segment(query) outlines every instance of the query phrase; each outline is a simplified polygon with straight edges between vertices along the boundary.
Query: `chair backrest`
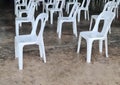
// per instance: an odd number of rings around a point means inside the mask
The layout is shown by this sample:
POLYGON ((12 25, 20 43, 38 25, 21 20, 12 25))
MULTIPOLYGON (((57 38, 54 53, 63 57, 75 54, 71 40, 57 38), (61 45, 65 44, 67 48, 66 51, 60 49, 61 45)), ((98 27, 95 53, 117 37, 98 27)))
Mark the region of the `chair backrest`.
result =
POLYGON ((29 0, 22 0, 22 3, 27 5, 27 1, 29 0))
POLYGON ((27 8, 26 8, 28 11, 31 5, 33 1, 34 3, 34 0, 29 0, 28 5, 27 3, 27 8))
POLYGON ((56 0, 55 5, 55 9, 61 9, 61 11, 64 6, 65 0, 56 0))
POLYGON ((80 4, 80 3, 77 2, 75 3, 74 4, 69 15, 69 17, 76 17, 80 4))
POLYGON ((83 0, 81 6, 82 7, 86 9, 88 9, 90 4, 90 0, 83 0))
MULTIPOLYGON (((38 37, 38 38, 42 38, 41 37, 43 34, 44 29, 46 22, 48 19, 48 14, 46 13, 40 13, 36 18, 35 23, 34 21, 34 26, 33 26, 31 34, 33 35, 35 34, 39 36, 38 37), (38 35, 37 32, 38 25, 39 21, 41 26, 40 27, 40 32, 39 30, 38 35)), ((39 40, 40 39, 38 39, 38 40, 39 40)))
POLYGON ((21 7, 22 6, 24 6, 26 9, 27 5, 27 1, 29 0, 14 0, 14 4, 15 12, 16 15, 16 9, 19 10, 21 10, 21 7), (22 5, 20 6, 18 6, 18 5, 22 5))
POLYGON ((120 0, 116 0, 117 4, 117 7, 120 3, 120 0))
POLYGON ((114 1, 108 1, 105 5, 103 11, 110 11, 115 12, 115 10, 117 3, 114 1))
POLYGON ((27 17, 28 18, 33 19, 35 12, 35 5, 34 1, 32 1, 30 6, 28 10, 27 17))
POLYGON ((101 35, 101 38, 103 35, 103 37, 107 36, 107 34, 111 26, 111 24, 113 20, 115 17, 115 13, 110 11, 104 11, 100 13, 97 19, 93 29, 92 31, 95 31, 101 35), (99 33, 98 29, 99 31, 99 25, 101 21, 102 20, 103 20, 103 24, 102 29, 99 33))

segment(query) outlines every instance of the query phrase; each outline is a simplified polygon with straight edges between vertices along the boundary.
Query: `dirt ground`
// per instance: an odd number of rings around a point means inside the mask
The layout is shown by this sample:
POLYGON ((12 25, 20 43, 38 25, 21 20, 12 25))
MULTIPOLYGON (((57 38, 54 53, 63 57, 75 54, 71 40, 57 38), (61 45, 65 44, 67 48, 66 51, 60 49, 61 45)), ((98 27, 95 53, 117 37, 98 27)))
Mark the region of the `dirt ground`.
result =
MULTIPOLYGON (((24 49, 24 68, 22 71, 18 70, 18 62, 16 58, 15 60, 14 49, 14 42, 15 30, 15 26, 14 22, 15 18, 13 14, 13 10, 9 9, 10 10, 2 10, 1 8, 0 17, 0 85, 120 85, 120 18, 114 20, 112 24, 112 33, 108 35, 109 58, 105 57, 104 49, 102 54, 101 55, 98 51, 98 42, 96 41, 93 46, 92 58, 92 62, 89 64, 86 63, 86 43, 83 39, 82 44, 81 51, 78 55, 76 52, 77 48, 77 44, 78 38, 75 37, 72 32, 72 24, 68 23, 63 24, 62 38, 60 39, 59 40, 56 31, 56 24, 57 26, 56 20, 55 20, 53 25, 50 25, 48 20, 44 32, 45 52, 46 50, 47 63, 43 63, 42 59, 39 57, 39 53, 38 48, 36 45, 29 46, 25 46, 24 49)), ((85 30, 88 30, 89 26, 89 21, 83 20, 80 21, 82 22, 78 22, 77 25, 78 29, 78 33, 85 30)), ((21 32, 26 32, 29 30, 30 24, 26 24, 21 28, 21 32)))

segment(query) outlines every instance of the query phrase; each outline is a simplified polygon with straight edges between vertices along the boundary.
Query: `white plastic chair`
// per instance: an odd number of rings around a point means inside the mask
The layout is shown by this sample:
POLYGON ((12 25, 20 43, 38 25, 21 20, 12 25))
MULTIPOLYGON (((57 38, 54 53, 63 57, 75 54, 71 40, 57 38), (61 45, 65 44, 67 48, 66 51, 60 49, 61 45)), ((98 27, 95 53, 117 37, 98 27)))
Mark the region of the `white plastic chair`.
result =
POLYGON ((89 21, 89 9, 90 1, 92 0, 83 0, 83 1, 79 10, 78 15, 78 22, 80 22, 81 11, 84 11, 84 16, 85 20, 88 19, 89 21))
POLYGON ((54 12, 58 12, 60 17, 61 16, 63 15, 63 9, 65 1, 66 0, 56 0, 55 4, 56 5, 51 8, 48 8, 48 10, 50 13, 50 23, 53 24, 53 14, 54 12))
POLYGON ((111 26, 111 24, 113 20, 115 17, 115 13, 110 11, 103 11, 98 17, 95 23, 95 25, 92 31, 88 31, 80 32, 78 43, 77 53, 79 53, 80 50, 81 40, 83 38, 86 40, 87 44, 87 63, 90 63, 91 61, 92 48, 92 44, 94 40, 99 40, 99 52, 102 53, 102 43, 104 39, 105 41, 105 45, 106 57, 108 57, 108 50, 107 39, 107 35, 109 30, 111 26), (101 22, 102 19, 103 23, 103 26, 101 31, 98 31, 100 22, 101 22))
POLYGON ((99 52, 102 53, 102 43, 104 39, 105 41, 105 45, 106 57, 108 57, 108 49, 107 38, 107 34, 111 26, 111 24, 113 20, 115 17, 115 13, 110 11, 103 11, 98 17, 95 23, 95 25, 92 31, 88 31, 80 32, 79 37, 77 51, 78 54, 80 50, 81 40, 83 38, 86 40, 87 44, 87 63, 90 63, 91 61, 92 48, 92 44, 94 40, 99 40, 99 52), (103 20, 103 24, 102 29, 101 31, 98 31, 100 22, 102 21, 100 20, 103 20))
POLYGON ((67 22, 72 22, 73 28, 73 32, 76 37, 77 37, 77 27, 76 18, 80 4, 81 3, 74 3, 74 4, 68 17, 58 17, 57 29, 58 37, 61 38, 62 24, 62 23, 67 22))
MULTIPOLYGON (((105 5, 103 11, 111 11, 115 12, 116 8, 116 2, 112 1, 108 1, 105 5)), ((96 20, 98 16, 99 15, 92 15, 91 18, 89 30, 91 30, 92 24, 94 19, 95 22, 96 20)), ((111 33, 110 30, 109 32, 111 33)))
POLYGON ((69 14, 70 8, 69 10, 70 6, 71 5, 72 5, 77 2, 79 1, 77 0, 73 0, 68 2, 67 1, 66 8, 67 14, 69 14))
POLYGON ((44 62, 45 63, 46 63, 46 59, 45 50, 44 46, 43 33, 45 26, 46 22, 48 19, 48 15, 46 13, 42 13, 38 15, 34 23, 34 26, 31 32, 31 34, 23 35, 15 36, 15 58, 18 58, 18 62, 19 70, 22 70, 23 68, 23 47, 26 45, 31 45, 35 44, 39 46, 39 49, 41 58, 43 58, 44 62), (41 24, 40 30, 37 36, 37 32, 36 34, 37 30, 38 28, 39 30, 38 25, 39 21, 41 24))
POLYGON ((22 23, 32 22, 31 23, 33 28, 34 19, 35 7, 35 5, 33 1, 29 9, 26 13, 27 13, 27 16, 23 17, 22 18, 20 13, 20 17, 16 17, 15 20, 15 26, 16 32, 16 36, 19 35, 19 28, 20 28, 22 23))

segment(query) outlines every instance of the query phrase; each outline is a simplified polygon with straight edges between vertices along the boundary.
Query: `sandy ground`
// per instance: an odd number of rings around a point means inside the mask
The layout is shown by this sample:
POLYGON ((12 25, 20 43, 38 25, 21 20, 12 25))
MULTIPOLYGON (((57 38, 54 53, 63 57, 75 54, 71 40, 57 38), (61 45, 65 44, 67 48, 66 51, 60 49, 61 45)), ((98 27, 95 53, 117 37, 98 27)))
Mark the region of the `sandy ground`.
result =
MULTIPOLYGON (((54 21, 54 25, 50 25, 49 22, 47 22, 44 33, 45 50, 46 50, 47 63, 45 64, 39 56, 39 53, 38 48, 36 45, 30 46, 25 46, 24 49, 24 69, 21 71, 18 70, 18 63, 17 59, 13 58, 15 57, 14 52, 14 41, 15 31, 14 22, 14 18, 12 10, 0 10, 1 11, 2 11, 0 15, 0 85, 120 85, 120 37, 119 32, 120 34, 120 19, 115 19, 112 25, 112 33, 108 35, 109 53, 109 58, 105 57, 104 49, 102 54, 101 55, 98 51, 98 42, 95 42, 93 46, 92 58, 92 62, 89 64, 86 63, 86 44, 84 40, 82 42, 81 52, 78 55, 76 52, 77 48, 77 44, 78 38, 75 37, 72 32, 72 25, 69 23, 63 24, 63 29, 61 41, 58 37, 56 31, 56 25, 57 25, 56 21, 54 21)), ((80 31, 88 30, 89 26, 89 21, 82 20, 82 21, 77 24, 78 28, 78 35, 80 31)), ((21 28, 21 32, 25 32, 29 30, 30 24, 26 24, 21 28)))

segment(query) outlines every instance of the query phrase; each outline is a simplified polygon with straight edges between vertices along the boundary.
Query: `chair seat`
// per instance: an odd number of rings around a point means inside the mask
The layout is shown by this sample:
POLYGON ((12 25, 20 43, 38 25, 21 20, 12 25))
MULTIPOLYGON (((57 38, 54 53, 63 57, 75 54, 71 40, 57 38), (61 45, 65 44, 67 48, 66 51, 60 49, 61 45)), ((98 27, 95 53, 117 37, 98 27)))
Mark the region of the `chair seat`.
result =
POLYGON ((30 21, 31 19, 27 17, 23 17, 21 18, 17 18, 15 19, 19 21, 18 22, 22 21, 23 22, 30 21))
POLYGON ((15 37, 16 41, 17 42, 21 43, 22 45, 22 43, 27 44, 35 44, 37 40, 37 36, 33 35, 19 35, 21 36, 17 36, 15 37))
POLYGON ((81 32, 80 35, 86 39, 94 39, 95 41, 95 39, 99 40, 100 39, 104 39, 104 37, 101 33, 97 32, 87 31, 85 32, 81 32))
POLYGON ((97 19, 98 15, 92 15, 91 18, 93 19, 97 19))
POLYGON ((60 20, 64 22, 66 21, 67 22, 72 22, 77 19, 70 17, 58 17, 58 20, 60 20))
POLYGON ((53 8, 49 8, 48 10, 53 11, 63 11, 61 9, 55 8, 57 9, 53 8))

